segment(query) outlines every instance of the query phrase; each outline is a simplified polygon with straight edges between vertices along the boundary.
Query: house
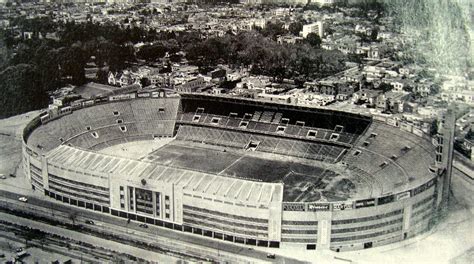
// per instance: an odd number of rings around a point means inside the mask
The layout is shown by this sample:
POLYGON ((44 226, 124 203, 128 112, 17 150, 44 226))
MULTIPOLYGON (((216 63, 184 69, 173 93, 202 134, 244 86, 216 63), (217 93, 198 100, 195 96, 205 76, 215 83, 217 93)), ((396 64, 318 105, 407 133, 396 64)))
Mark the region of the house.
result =
POLYGON ((367 54, 367 58, 376 60, 384 58, 385 55, 387 50, 386 46, 382 45, 371 45, 367 54))
POLYGON ((409 97, 409 93, 405 92, 389 91, 378 96, 376 102, 376 107, 381 110, 384 111, 389 111, 393 113, 403 113, 404 109, 404 105, 409 97))
POLYGON ((292 97, 291 95, 282 95, 268 94, 263 92, 256 95, 256 97, 260 100, 276 102, 285 103, 297 103, 297 99, 292 97))
POLYGON ((336 99, 339 100, 346 100, 351 96, 352 96, 355 91, 356 91, 356 87, 352 85, 346 83, 343 83, 339 84, 337 88, 338 88, 336 99))
POLYGON ((378 90, 361 89, 353 94, 352 102, 356 104, 365 103, 369 105, 370 106, 375 106, 377 99, 377 98, 382 92, 378 90))
POLYGON ((201 91, 206 86, 205 83, 204 78, 201 76, 194 77, 193 76, 182 79, 180 83, 174 85, 174 89, 178 92, 187 92, 185 93, 197 92, 201 91))

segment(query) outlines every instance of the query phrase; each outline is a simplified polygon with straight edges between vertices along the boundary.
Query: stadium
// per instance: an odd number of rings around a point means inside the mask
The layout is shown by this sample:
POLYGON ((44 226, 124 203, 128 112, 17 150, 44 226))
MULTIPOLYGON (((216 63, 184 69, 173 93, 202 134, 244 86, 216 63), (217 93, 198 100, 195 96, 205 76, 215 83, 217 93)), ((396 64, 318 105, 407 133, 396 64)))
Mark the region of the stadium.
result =
POLYGON ((37 117, 23 131, 23 166, 33 189, 67 204, 128 219, 209 238, 252 246, 280 248, 330 249, 334 251, 355 250, 379 246, 410 238, 428 230, 432 227, 445 197, 447 171, 441 166, 442 138, 434 141, 422 130, 396 120, 323 109, 229 97, 198 94, 165 95, 163 91, 117 95, 85 101, 76 101, 67 106, 53 108, 37 117))

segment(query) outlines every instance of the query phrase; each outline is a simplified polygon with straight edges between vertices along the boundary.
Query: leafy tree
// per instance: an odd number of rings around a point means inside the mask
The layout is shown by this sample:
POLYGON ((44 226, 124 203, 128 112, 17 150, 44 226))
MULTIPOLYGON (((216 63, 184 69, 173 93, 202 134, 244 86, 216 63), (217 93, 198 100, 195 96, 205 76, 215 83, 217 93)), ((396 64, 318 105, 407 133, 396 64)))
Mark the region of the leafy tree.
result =
POLYGON ((144 77, 145 78, 141 78, 140 81, 141 86, 144 87, 150 86, 151 84, 150 80, 148 78, 144 77))
POLYGON ((301 32, 303 28, 303 24, 300 22, 294 22, 289 25, 289 32, 296 36, 298 36, 300 32, 301 32))
POLYGON ((309 33, 306 38, 306 40, 312 47, 316 48, 320 48, 320 46, 322 42, 320 37, 315 33, 309 33))
POLYGON ((40 80, 39 75, 34 66, 26 64, 18 64, 20 65, 10 66, 1 72, 0 73, 0 92, 2 96, 0 100, 0 118, 6 117, 20 113, 42 108, 48 105, 48 94, 44 91, 40 80))
POLYGON ((283 27, 283 23, 281 22, 268 22, 266 26, 262 31, 263 36, 268 37, 271 39, 276 40, 277 36, 282 35, 283 35, 287 32, 286 31, 283 27))

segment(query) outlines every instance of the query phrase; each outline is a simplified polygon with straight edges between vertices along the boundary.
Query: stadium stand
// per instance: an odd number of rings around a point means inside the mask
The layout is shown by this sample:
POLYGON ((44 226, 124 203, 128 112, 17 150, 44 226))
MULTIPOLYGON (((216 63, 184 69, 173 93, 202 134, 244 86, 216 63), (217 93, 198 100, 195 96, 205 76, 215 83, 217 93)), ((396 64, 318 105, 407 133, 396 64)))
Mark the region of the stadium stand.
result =
POLYGON ((121 138, 134 137, 149 136, 153 135, 158 136, 173 136, 179 100, 174 98, 170 99, 137 100, 113 102, 105 104, 101 104, 76 110, 69 114, 60 117, 61 122, 49 122, 35 129, 30 136, 32 141, 36 141, 34 145, 39 150, 48 151, 56 147, 61 144, 69 144, 86 148, 92 148, 97 149, 101 146, 107 146, 103 143, 108 140, 117 140, 121 138), (124 127, 123 132, 119 127, 124 127))
POLYGON ((54 121, 54 116, 44 115, 38 116, 25 128, 23 136, 23 167, 31 181, 32 187, 50 197, 68 204, 124 218, 185 232, 252 246, 280 247, 280 243, 308 249, 319 247, 336 251, 367 248, 405 239, 428 230, 432 213, 442 175, 432 172, 435 145, 422 133, 407 132, 408 127, 395 128, 388 123, 373 122, 370 117, 341 112, 233 98, 197 95, 184 95, 179 98, 141 98, 127 97, 110 98, 107 104, 101 98, 94 106, 85 105, 71 112, 67 109, 62 112, 67 114, 54 121), (133 157, 120 157, 103 153, 100 149, 126 142, 173 135, 150 153, 133 157), (138 204, 144 194, 152 195, 148 208, 138 204), (328 235, 325 243, 320 242, 319 231, 328 235))

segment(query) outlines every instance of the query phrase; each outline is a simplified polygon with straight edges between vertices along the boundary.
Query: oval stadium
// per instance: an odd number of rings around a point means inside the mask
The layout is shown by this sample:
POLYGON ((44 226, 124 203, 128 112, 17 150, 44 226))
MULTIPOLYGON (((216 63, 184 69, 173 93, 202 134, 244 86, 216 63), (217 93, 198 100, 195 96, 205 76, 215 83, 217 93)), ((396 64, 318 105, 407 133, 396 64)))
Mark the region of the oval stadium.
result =
POLYGON ((33 189, 49 197, 73 206, 191 234, 248 246, 281 248, 328 249, 335 251, 356 250, 384 245, 411 238, 430 229, 436 221, 437 215, 445 197, 446 177, 439 156, 442 140, 432 140, 424 131, 395 120, 324 109, 246 99, 198 94, 166 95, 158 92, 125 94, 72 102, 69 106, 49 109, 27 125, 23 135, 23 166, 33 189))

